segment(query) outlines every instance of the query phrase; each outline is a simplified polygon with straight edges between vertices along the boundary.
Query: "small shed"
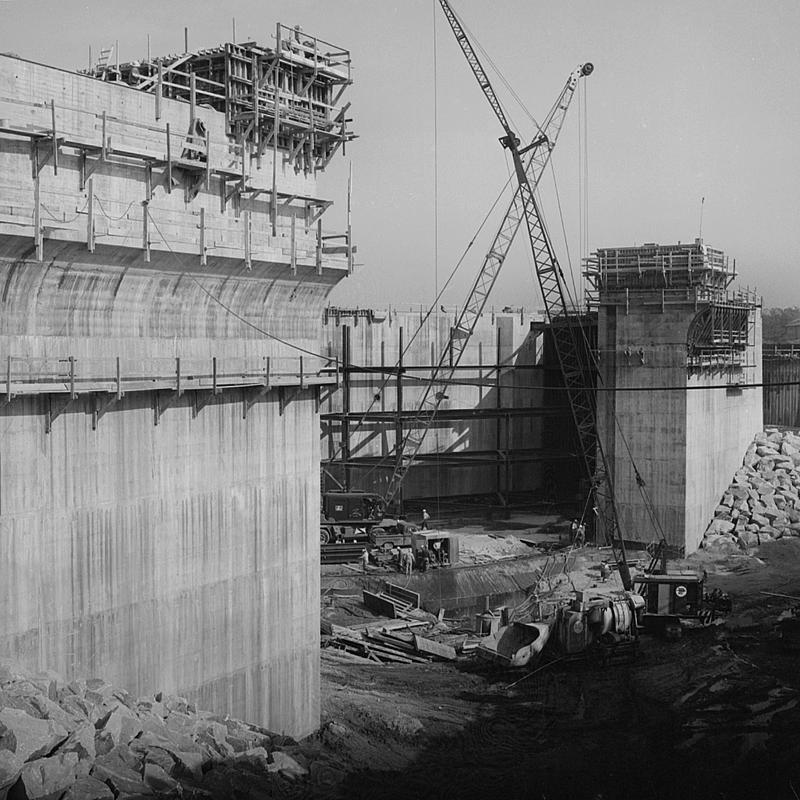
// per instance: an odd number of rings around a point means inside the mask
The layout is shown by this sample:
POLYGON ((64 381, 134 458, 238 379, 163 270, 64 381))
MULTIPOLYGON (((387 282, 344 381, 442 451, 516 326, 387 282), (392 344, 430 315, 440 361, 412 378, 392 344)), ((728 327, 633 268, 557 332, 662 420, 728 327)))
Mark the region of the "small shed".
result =
POLYGON ((459 559, 459 539, 457 535, 446 531, 438 530, 415 531, 412 535, 412 546, 416 560, 421 555, 425 556, 431 564, 443 566, 457 563, 459 559))

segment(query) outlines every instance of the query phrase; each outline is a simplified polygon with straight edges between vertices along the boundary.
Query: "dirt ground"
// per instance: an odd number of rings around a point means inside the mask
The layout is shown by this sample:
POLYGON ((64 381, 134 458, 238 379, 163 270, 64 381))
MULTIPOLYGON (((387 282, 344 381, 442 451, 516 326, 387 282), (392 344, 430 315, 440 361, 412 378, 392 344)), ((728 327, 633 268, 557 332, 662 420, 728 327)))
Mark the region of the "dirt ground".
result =
MULTIPOLYGON (((706 569, 710 588, 718 587, 733 596, 734 612, 723 624, 688 631, 675 643, 644 635, 636 661, 603 667, 585 663, 556 663, 535 674, 480 671, 472 661, 449 664, 387 665, 353 663, 332 651, 322 650, 322 728, 316 743, 324 767, 298 796, 364 798, 573 798, 800 798, 800 654, 783 649, 773 630, 778 614, 799 602, 760 593, 765 591, 800 597, 800 539, 780 539, 749 554, 718 556, 704 552, 669 567, 706 569)), ((575 566, 574 584, 609 591, 619 585, 598 584, 596 565, 605 554, 588 546, 575 566)), ((348 584, 332 571, 323 578, 323 587, 348 584)), ((473 551, 485 556, 485 539, 475 540, 473 551)), ((507 534, 524 538, 526 534, 515 528, 507 534)))

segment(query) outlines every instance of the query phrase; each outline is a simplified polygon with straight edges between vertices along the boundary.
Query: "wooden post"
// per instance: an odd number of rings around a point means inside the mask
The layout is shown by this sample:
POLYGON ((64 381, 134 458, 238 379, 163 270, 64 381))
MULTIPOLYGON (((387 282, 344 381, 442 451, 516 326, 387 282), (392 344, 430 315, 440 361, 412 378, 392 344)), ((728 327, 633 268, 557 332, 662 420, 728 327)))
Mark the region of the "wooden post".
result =
POLYGON ((116 358, 116 399, 119 400, 122 398, 123 394, 121 388, 121 360, 118 355, 116 358))
POLYGON ((37 174, 34 180, 34 237, 35 253, 37 261, 42 261, 43 257, 43 241, 41 219, 40 186, 40 176, 37 174))
POLYGON ((206 134, 206 139, 205 143, 206 157, 205 185, 205 189, 209 190, 210 186, 211 168, 211 146, 210 133, 207 129, 206 134))
POLYGON ((190 102, 190 130, 193 138, 194 133, 194 127, 196 107, 196 75, 192 72, 189 76, 190 102))
POLYGON ((12 357, 9 355, 7 358, 7 364, 6 387, 6 402, 11 402, 12 398, 12 392, 11 388, 12 384, 12 357))
POLYGON ((54 175, 58 175, 58 158, 59 150, 56 123, 56 116, 54 99, 51 99, 51 110, 52 132, 53 161, 54 175))
POLYGON ((181 373, 181 361, 180 357, 176 357, 176 390, 179 397, 183 394, 182 386, 181 373))
POLYGON ((290 256, 291 274, 294 276, 297 272, 296 245, 296 216, 292 213, 291 220, 290 256))
POLYGON ((76 395, 75 390, 75 359, 72 355, 69 357, 70 371, 69 369, 70 390, 70 395, 71 399, 75 399, 76 395))
POLYGON ((259 89, 260 81, 258 56, 253 55, 251 64, 252 74, 253 98, 253 140, 256 146, 257 167, 260 171, 261 165, 261 145, 260 122, 260 108, 259 89))
POLYGON ((161 104, 163 92, 163 61, 159 59, 155 97, 155 117, 156 121, 159 121, 161 117, 161 104))
POLYGON ((320 217, 317 223, 316 252, 316 266, 318 275, 322 275, 322 221, 320 217))
POLYGON ((251 237, 250 210, 245 210, 242 215, 243 216, 244 232, 244 251, 245 265, 247 270, 253 269, 252 268, 251 237))
POLYGON ((352 177, 352 162, 350 162, 349 170, 347 194, 347 250, 348 276, 353 273, 354 262, 353 258, 351 214, 352 177))
POLYGON ((201 207, 200 212, 200 260, 201 266, 207 266, 207 260, 205 238, 205 209, 201 207))
POLYGON ((87 247, 88 251, 93 253, 95 249, 94 205, 93 180, 91 176, 87 183, 88 194, 87 217, 87 247))
POLYGON ((107 157, 107 116, 106 111, 102 111, 102 132, 101 155, 101 161, 105 162, 107 157))
POLYGON ((167 168, 167 192, 171 194, 172 186, 172 167, 171 144, 170 125, 168 121, 166 124, 166 146, 167 168))
POLYGON ((214 395, 218 394, 217 383, 217 358, 213 356, 212 361, 212 391, 214 395))
POLYGON ((143 201, 142 204, 143 213, 142 220, 142 233, 143 239, 142 246, 144 253, 144 261, 149 264, 150 260, 149 223, 149 201, 143 201))

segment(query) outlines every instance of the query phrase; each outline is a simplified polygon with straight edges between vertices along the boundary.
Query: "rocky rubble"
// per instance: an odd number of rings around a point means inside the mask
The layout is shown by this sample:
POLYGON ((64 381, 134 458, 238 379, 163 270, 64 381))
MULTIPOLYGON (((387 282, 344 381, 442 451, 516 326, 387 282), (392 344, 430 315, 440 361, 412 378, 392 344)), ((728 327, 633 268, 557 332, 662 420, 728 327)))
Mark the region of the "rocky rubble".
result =
POLYGON ((320 742, 299 743, 250 724, 198 710, 184 698, 159 694, 138 699, 100 679, 66 682, 53 675, 29 676, 6 665, 0 665, 0 800, 132 800, 136 798, 254 798, 284 796, 293 783, 311 780, 324 764, 311 762, 320 754, 320 742))
POLYGON ((787 536, 800 536, 800 436, 794 433, 769 427, 757 436, 746 452, 743 462, 715 510, 714 518, 705 533, 703 547, 734 552, 745 550, 771 540, 787 536))

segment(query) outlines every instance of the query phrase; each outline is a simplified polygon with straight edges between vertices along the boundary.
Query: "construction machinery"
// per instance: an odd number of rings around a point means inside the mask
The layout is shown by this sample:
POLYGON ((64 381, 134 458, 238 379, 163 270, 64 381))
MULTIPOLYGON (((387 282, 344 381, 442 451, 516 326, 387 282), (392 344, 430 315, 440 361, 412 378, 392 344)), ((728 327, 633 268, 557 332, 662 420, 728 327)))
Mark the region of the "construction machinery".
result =
POLYGON ((731 597, 718 589, 707 591, 705 574, 694 571, 672 571, 667 569, 667 542, 663 538, 654 549, 650 563, 642 575, 636 575, 636 591, 646 600, 641 621, 644 628, 650 632, 659 634, 671 639, 680 638, 684 622, 709 625, 719 616, 730 613, 732 606, 731 597))
MULTIPOLYGON (((381 498, 384 510, 396 503, 403 481, 421 449, 424 440, 446 395, 446 388, 456 371, 482 313, 524 216, 521 191, 517 188, 482 264, 428 381, 405 433, 396 446, 393 472, 383 495, 368 495, 375 506, 381 498)), ((580 78, 590 75, 594 69, 591 63, 582 63, 571 72, 534 139, 526 149, 527 160, 523 168, 529 186, 537 186, 551 157, 580 78)), ((339 528, 360 535, 367 534, 380 520, 376 517, 365 514, 358 518, 341 518, 325 513, 330 501, 348 493, 344 492, 327 492, 323 497, 323 519, 321 525, 321 539, 324 544, 335 539, 336 531, 329 521, 335 519, 339 528)), ((366 497, 366 493, 351 492, 351 494, 366 497)))
POLYGON ((378 494, 361 491, 342 491, 323 492, 321 504, 320 538, 321 544, 328 544, 340 539, 366 538, 371 528, 378 525, 384 518, 385 505, 382 497, 378 494))
POLYGON ((591 483, 594 502, 600 528, 611 546, 624 588, 633 589, 615 506, 612 478, 602 445, 597 435, 596 397, 593 384, 594 366, 582 325, 582 319, 570 299, 563 274, 542 219, 531 182, 523 160, 523 155, 540 144, 538 139, 525 147, 520 147, 520 139, 513 130, 483 66, 460 21, 447 0, 440 0, 440 4, 461 49, 484 95, 505 132, 500 139, 501 146, 511 155, 518 184, 518 200, 527 228, 536 274, 577 434, 579 451, 586 475, 591 483))

